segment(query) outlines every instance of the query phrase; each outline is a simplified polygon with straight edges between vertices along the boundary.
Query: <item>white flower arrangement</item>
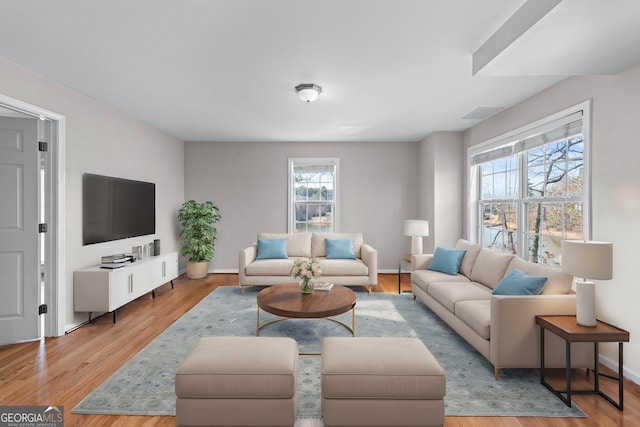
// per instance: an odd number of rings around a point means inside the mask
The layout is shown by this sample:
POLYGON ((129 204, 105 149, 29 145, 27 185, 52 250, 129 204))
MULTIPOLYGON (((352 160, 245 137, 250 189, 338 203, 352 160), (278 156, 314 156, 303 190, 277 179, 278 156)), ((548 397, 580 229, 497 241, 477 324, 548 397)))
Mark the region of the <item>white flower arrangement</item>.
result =
POLYGON ((316 258, 307 259, 305 258, 300 258, 295 260, 290 272, 290 275, 294 278, 302 280, 303 279, 309 281, 314 278, 316 278, 322 273, 319 267, 319 260, 316 258))

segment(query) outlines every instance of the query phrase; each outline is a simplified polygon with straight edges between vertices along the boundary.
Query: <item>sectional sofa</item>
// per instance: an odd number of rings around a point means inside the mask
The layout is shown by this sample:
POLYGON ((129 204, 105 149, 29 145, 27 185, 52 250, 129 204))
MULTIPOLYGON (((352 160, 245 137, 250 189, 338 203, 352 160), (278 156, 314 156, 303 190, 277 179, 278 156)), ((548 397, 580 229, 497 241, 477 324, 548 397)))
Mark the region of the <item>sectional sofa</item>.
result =
POLYGON ((378 284, 377 251, 368 244, 364 243, 362 233, 258 233, 257 241, 239 252, 239 284, 244 292, 244 287, 273 285, 296 282, 289 274, 294 261, 298 258, 318 258, 322 273, 319 281, 349 286, 366 286, 370 292, 370 287, 378 284), (348 252, 331 253, 327 251, 327 239, 344 242, 349 241, 352 246, 348 252), (286 239, 285 251, 268 251, 266 241, 286 239), (261 256, 260 248, 262 242, 265 255, 261 256))
MULTIPOLYGON (((430 269, 435 254, 414 255, 412 259, 411 286, 414 297, 419 299, 450 326, 493 365, 497 380, 500 368, 540 368, 540 332, 534 321, 534 315, 575 314, 575 293, 572 289, 573 277, 554 267, 531 263, 510 254, 496 252, 462 239, 453 248, 464 253, 457 272, 450 271, 446 273, 430 269), (528 280, 530 276, 545 277, 544 286, 539 292, 505 287, 514 284, 518 286, 528 280), (501 290, 495 291, 500 283, 501 290)), ((552 334, 546 334, 545 365, 549 367, 565 367, 565 342, 552 334)), ((585 343, 573 343, 572 348, 572 367, 593 367, 592 347, 585 343)))

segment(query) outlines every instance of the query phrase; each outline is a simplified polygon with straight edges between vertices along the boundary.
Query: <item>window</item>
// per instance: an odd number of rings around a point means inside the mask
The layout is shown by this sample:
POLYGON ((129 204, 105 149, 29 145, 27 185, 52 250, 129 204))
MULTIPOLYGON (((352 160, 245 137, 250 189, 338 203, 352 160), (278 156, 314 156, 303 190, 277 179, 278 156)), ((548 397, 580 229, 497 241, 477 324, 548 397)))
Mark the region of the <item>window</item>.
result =
POLYGON ((516 253, 517 241, 517 201, 519 192, 518 175, 518 156, 510 156, 481 164, 479 168, 481 188, 481 196, 479 201, 480 211, 482 215, 481 222, 481 231, 480 235, 483 246, 498 249, 503 252, 516 253))
POLYGON ((561 240, 568 239, 583 239, 584 234, 582 213, 584 186, 583 182, 584 166, 584 138, 581 133, 545 145, 526 152, 527 188, 527 195, 524 199, 524 206, 526 210, 526 226, 525 239, 528 250, 528 259, 533 262, 549 263, 559 265, 560 261, 558 257, 561 240))
POLYGON ((470 203, 478 210, 470 222, 477 235, 477 240, 485 247, 518 255, 532 262, 556 265, 561 265, 560 251, 561 241, 565 239, 582 239, 589 236, 589 205, 587 148, 588 128, 584 122, 589 116, 587 103, 515 131, 512 135, 498 138, 470 149, 469 156, 471 168, 470 175, 472 181, 470 203))
POLYGON ((338 231, 337 222, 338 167, 340 161, 336 158, 290 158, 289 163, 289 232, 334 232, 338 231))

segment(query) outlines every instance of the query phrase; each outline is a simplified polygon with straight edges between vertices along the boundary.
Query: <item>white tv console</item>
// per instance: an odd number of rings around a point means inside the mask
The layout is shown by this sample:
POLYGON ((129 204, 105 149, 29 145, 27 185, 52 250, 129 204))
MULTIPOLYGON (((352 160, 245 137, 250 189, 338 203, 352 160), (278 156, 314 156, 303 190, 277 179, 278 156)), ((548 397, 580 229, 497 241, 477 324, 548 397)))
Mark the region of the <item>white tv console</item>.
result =
POLYGON ((74 311, 79 312, 89 312, 89 323, 93 312, 113 312, 113 323, 116 323, 116 309, 147 293, 151 292, 154 299, 156 288, 170 281, 173 289, 173 279, 178 278, 178 252, 172 252, 139 260, 120 268, 108 269, 95 266, 80 270, 74 272, 74 311))

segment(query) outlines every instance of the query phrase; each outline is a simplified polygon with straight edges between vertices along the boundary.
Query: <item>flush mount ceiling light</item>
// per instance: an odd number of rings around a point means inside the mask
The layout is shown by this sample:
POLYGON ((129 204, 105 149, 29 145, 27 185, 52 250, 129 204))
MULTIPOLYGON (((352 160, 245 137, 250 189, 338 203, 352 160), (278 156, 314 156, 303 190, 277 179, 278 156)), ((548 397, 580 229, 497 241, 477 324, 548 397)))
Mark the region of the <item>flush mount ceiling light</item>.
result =
POLYGON ((299 98, 303 101, 308 103, 316 100, 319 96, 322 91, 322 87, 318 85, 311 83, 305 83, 297 85, 295 88, 299 98))

